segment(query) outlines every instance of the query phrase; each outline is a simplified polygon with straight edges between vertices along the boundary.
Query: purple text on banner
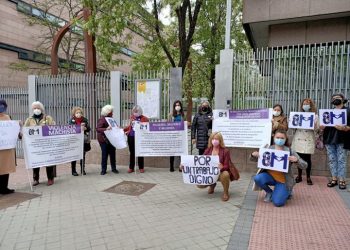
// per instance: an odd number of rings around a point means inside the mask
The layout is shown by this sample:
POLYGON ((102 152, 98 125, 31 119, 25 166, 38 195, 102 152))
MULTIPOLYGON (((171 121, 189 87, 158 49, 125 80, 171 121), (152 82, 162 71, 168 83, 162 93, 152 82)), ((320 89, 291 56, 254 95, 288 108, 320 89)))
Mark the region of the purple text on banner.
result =
POLYGON ((247 110, 230 110, 229 113, 229 118, 232 119, 268 119, 269 117, 269 109, 251 109, 247 110))
POLYGON ((45 136, 52 136, 61 135, 76 134, 80 134, 81 132, 81 126, 79 125, 60 125, 62 126, 56 125, 58 126, 43 126, 42 129, 42 135, 45 136))
POLYGON ((165 131, 180 131, 184 130, 184 123, 183 121, 181 122, 159 122, 149 123, 150 127, 149 126, 150 131, 156 132, 165 131))

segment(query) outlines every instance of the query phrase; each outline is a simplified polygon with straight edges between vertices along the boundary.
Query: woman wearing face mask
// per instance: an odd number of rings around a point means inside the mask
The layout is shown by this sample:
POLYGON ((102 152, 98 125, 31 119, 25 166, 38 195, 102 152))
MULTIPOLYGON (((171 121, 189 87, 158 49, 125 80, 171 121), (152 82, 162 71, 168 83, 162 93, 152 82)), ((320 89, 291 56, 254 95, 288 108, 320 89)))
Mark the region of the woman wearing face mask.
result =
MULTIPOLYGON (((55 125, 55 122, 51 116, 45 114, 44 111, 44 107, 42 103, 38 101, 32 103, 32 109, 33 115, 26 119, 24 126, 28 127, 31 126, 38 126, 55 125)), ((47 185, 49 186, 54 184, 54 166, 47 166, 46 169, 47 176, 48 180, 47 185)), ((35 186, 39 184, 39 180, 40 168, 34 168, 33 171, 33 180, 34 178, 33 186, 35 186)))
MULTIPOLYGON (((318 117, 316 114, 315 119, 315 125, 314 130, 304 129, 296 129, 295 132, 292 143, 292 148, 303 160, 307 162, 308 166, 306 170, 307 182, 308 185, 313 185, 311 178, 311 168, 312 164, 311 160, 311 156, 315 151, 315 134, 319 128, 318 123, 318 117)), ((302 112, 311 112, 316 113, 316 107, 314 103, 311 98, 306 98, 301 102, 301 106, 300 108, 302 112)), ((297 184, 302 181, 302 169, 298 168, 298 175, 295 180, 297 184)))
MULTIPOLYGON (((173 111, 169 115, 168 121, 175 122, 179 122, 184 121, 184 113, 181 101, 177 100, 173 103, 173 111)), ((171 156, 170 159, 170 172, 174 172, 174 165, 175 157, 173 156, 171 156)), ((176 157, 178 159, 181 157, 176 157)))
POLYGON ((101 159, 101 175, 105 175, 107 172, 107 165, 108 155, 110 158, 111 169, 113 173, 118 174, 119 172, 116 167, 116 149, 109 141, 106 137, 104 133, 104 131, 109 130, 113 129, 112 128, 108 123, 105 118, 108 117, 112 117, 113 115, 113 111, 114 107, 110 105, 106 105, 102 108, 101 112, 101 116, 98 121, 97 124, 96 128, 97 134, 97 139, 100 145, 101 149, 102 156, 101 159))
MULTIPOLYGON (((84 132, 84 135, 89 136, 90 128, 89 123, 87 118, 83 116, 83 112, 82 108, 78 107, 74 107, 71 112, 72 117, 69 121, 70 126, 71 125, 81 125, 82 128, 84 132)), ((90 151, 91 147, 89 143, 84 143, 84 148, 83 159, 80 160, 81 172, 81 174, 86 175, 85 168, 85 156, 86 152, 90 151)), ((76 161, 72 161, 71 164, 72 175, 74 176, 78 176, 78 174, 76 171, 76 161)))
POLYGON ((347 109, 347 126, 341 126, 329 127, 319 126, 323 130, 324 128, 323 138, 325 146, 327 151, 328 163, 331 173, 332 177, 331 181, 326 185, 329 187, 333 187, 338 185, 338 178, 339 180, 339 189, 346 189, 346 185, 345 181, 346 175, 347 151, 350 147, 350 109, 344 106, 347 102, 347 100, 343 94, 339 93, 340 94, 332 94, 332 103, 335 107, 335 109, 347 109))
MULTIPOLYGON (((0 160, 1 158, 0 165, 0 194, 4 195, 13 193, 14 191, 15 190, 11 189, 8 188, 9 176, 10 173, 14 173, 16 170, 16 161, 15 150, 14 148, 12 149, 6 149, 0 150, 0 160)), ((5 100, 1 99, 0 100, 0 121, 7 121, 11 120, 10 116, 6 114, 6 111, 8 106, 5 100)))
MULTIPOLYGON (((125 128, 124 129, 125 134, 126 132, 129 149, 130 154, 129 165, 128 173, 130 173, 134 172, 135 164, 135 132, 134 127, 136 123, 143 122, 149 122, 149 119, 145 116, 143 116, 143 112, 142 108, 138 105, 135 105, 132 110, 132 114, 130 118, 130 125, 125 128)), ((144 157, 138 157, 138 161, 139 169, 140 173, 144 173, 144 157)))
POLYGON ((212 120, 213 114, 208 101, 203 101, 205 102, 202 102, 199 108, 198 112, 194 117, 192 122, 191 131, 192 144, 196 144, 196 148, 198 149, 199 153, 199 155, 203 155, 204 152, 208 144, 209 132, 210 129, 212 129, 212 120))
MULTIPOLYGON (((273 110, 272 129, 272 138, 276 130, 283 130, 287 131, 288 129, 288 122, 287 118, 284 114, 282 107, 280 104, 276 104, 273 106, 273 110)), ((272 144, 272 141, 271 142, 272 144)))
MULTIPOLYGON (((276 207, 284 206, 287 200, 290 196, 292 192, 293 187, 295 183, 292 169, 291 164, 292 163, 296 164, 298 168, 304 169, 307 167, 307 163, 295 152, 288 147, 287 139, 287 135, 286 131, 282 130, 276 130, 274 136, 274 144, 268 148, 285 151, 290 151, 288 173, 280 172, 274 170, 270 170, 260 169, 254 178, 255 184, 253 188, 256 191, 262 189, 267 193, 263 201, 268 202, 272 201, 272 202, 276 207), (271 189, 270 186, 274 186, 274 190, 271 189)), ((251 161, 257 161, 260 153, 256 151, 251 154, 251 161)))

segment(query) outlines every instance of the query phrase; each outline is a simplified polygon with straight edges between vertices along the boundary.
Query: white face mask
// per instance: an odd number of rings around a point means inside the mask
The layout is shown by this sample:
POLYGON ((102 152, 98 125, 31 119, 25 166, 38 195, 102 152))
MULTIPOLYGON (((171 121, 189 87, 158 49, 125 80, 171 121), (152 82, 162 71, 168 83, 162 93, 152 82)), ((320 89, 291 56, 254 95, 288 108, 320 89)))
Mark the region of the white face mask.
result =
POLYGON ((280 116, 281 112, 279 111, 273 111, 273 116, 277 116, 276 117, 280 116))
POLYGON ((34 109, 33 112, 35 115, 41 115, 42 113, 41 109, 34 109))
POLYGON ((181 107, 180 106, 176 106, 175 109, 176 111, 180 111, 181 109, 181 107))
POLYGON ((75 117, 79 119, 80 117, 81 119, 82 115, 81 113, 77 113, 76 112, 75 117))

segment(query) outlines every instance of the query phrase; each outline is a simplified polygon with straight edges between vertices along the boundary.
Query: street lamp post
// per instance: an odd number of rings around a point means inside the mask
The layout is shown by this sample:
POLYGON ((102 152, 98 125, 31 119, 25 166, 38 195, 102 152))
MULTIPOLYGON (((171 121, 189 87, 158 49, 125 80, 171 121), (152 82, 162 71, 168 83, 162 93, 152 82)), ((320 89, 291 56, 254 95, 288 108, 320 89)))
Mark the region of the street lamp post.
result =
POLYGON ((227 0, 226 9, 226 20, 225 37, 225 49, 230 49, 230 40, 231 24, 231 20, 232 4, 232 0, 227 0))

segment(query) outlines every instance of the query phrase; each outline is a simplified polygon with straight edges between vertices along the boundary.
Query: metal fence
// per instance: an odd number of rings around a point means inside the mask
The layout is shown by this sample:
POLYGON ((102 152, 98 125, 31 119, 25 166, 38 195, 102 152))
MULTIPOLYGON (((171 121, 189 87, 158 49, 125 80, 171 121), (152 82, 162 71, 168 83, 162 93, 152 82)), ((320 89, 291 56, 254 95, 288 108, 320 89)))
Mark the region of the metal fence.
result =
POLYGON ((121 112, 121 125, 124 126, 128 125, 131 114, 132 107, 135 105, 135 95, 136 93, 135 88, 135 84, 136 80, 142 80, 159 79, 161 83, 161 100, 154 100, 161 102, 161 116, 160 120, 164 120, 167 119, 170 112, 170 97, 169 93, 170 75, 170 69, 166 69, 168 70, 154 71, 135 72, 127 73, 123 73, 121 77, 121 112))
POLYGON ((78 106, 83 108, 84 112, 84 116, 88 118, 91 128, 91 138, 96 139, 96 127, 97 121, 100 116, 100 112, 102 107, 107 104, 110 104, 110 72, 102 72, 104 73, 90 74, 47 76, 38 76, 36 79, 36 99, 43 103, 45 107, 45 113, 53 117, 57 124, 67 124, 71 116, 71 111, 73 107, 78 106))
MULTIPOLYGON (((0 87, 0 99, 5 99, 8 105, 7 112, 11 117, 14 120, 25 121, 25 120, 28 116, 28 89, 24 87, 0 87)), ((22 157, 23 157, 23 153, 22 142, 18 140, 16 150, 17 156, 22 157)))
POLYGON ((284 48, 265 48, 254 51, 246 51, 235 54, 235 58, 233 68, 233 109, 241 109, 267 107, 271 107, 276 103, 280 103, 283 107, 286 113, 299 110, 300 104, 303 98, 311 98, 315 101, 317 108, 331 108, 330 97, 334 92, 343 92, 348 98, 350 95, 350 44, 341 43, 337 43, 326 46, 307 45, 284 48))

